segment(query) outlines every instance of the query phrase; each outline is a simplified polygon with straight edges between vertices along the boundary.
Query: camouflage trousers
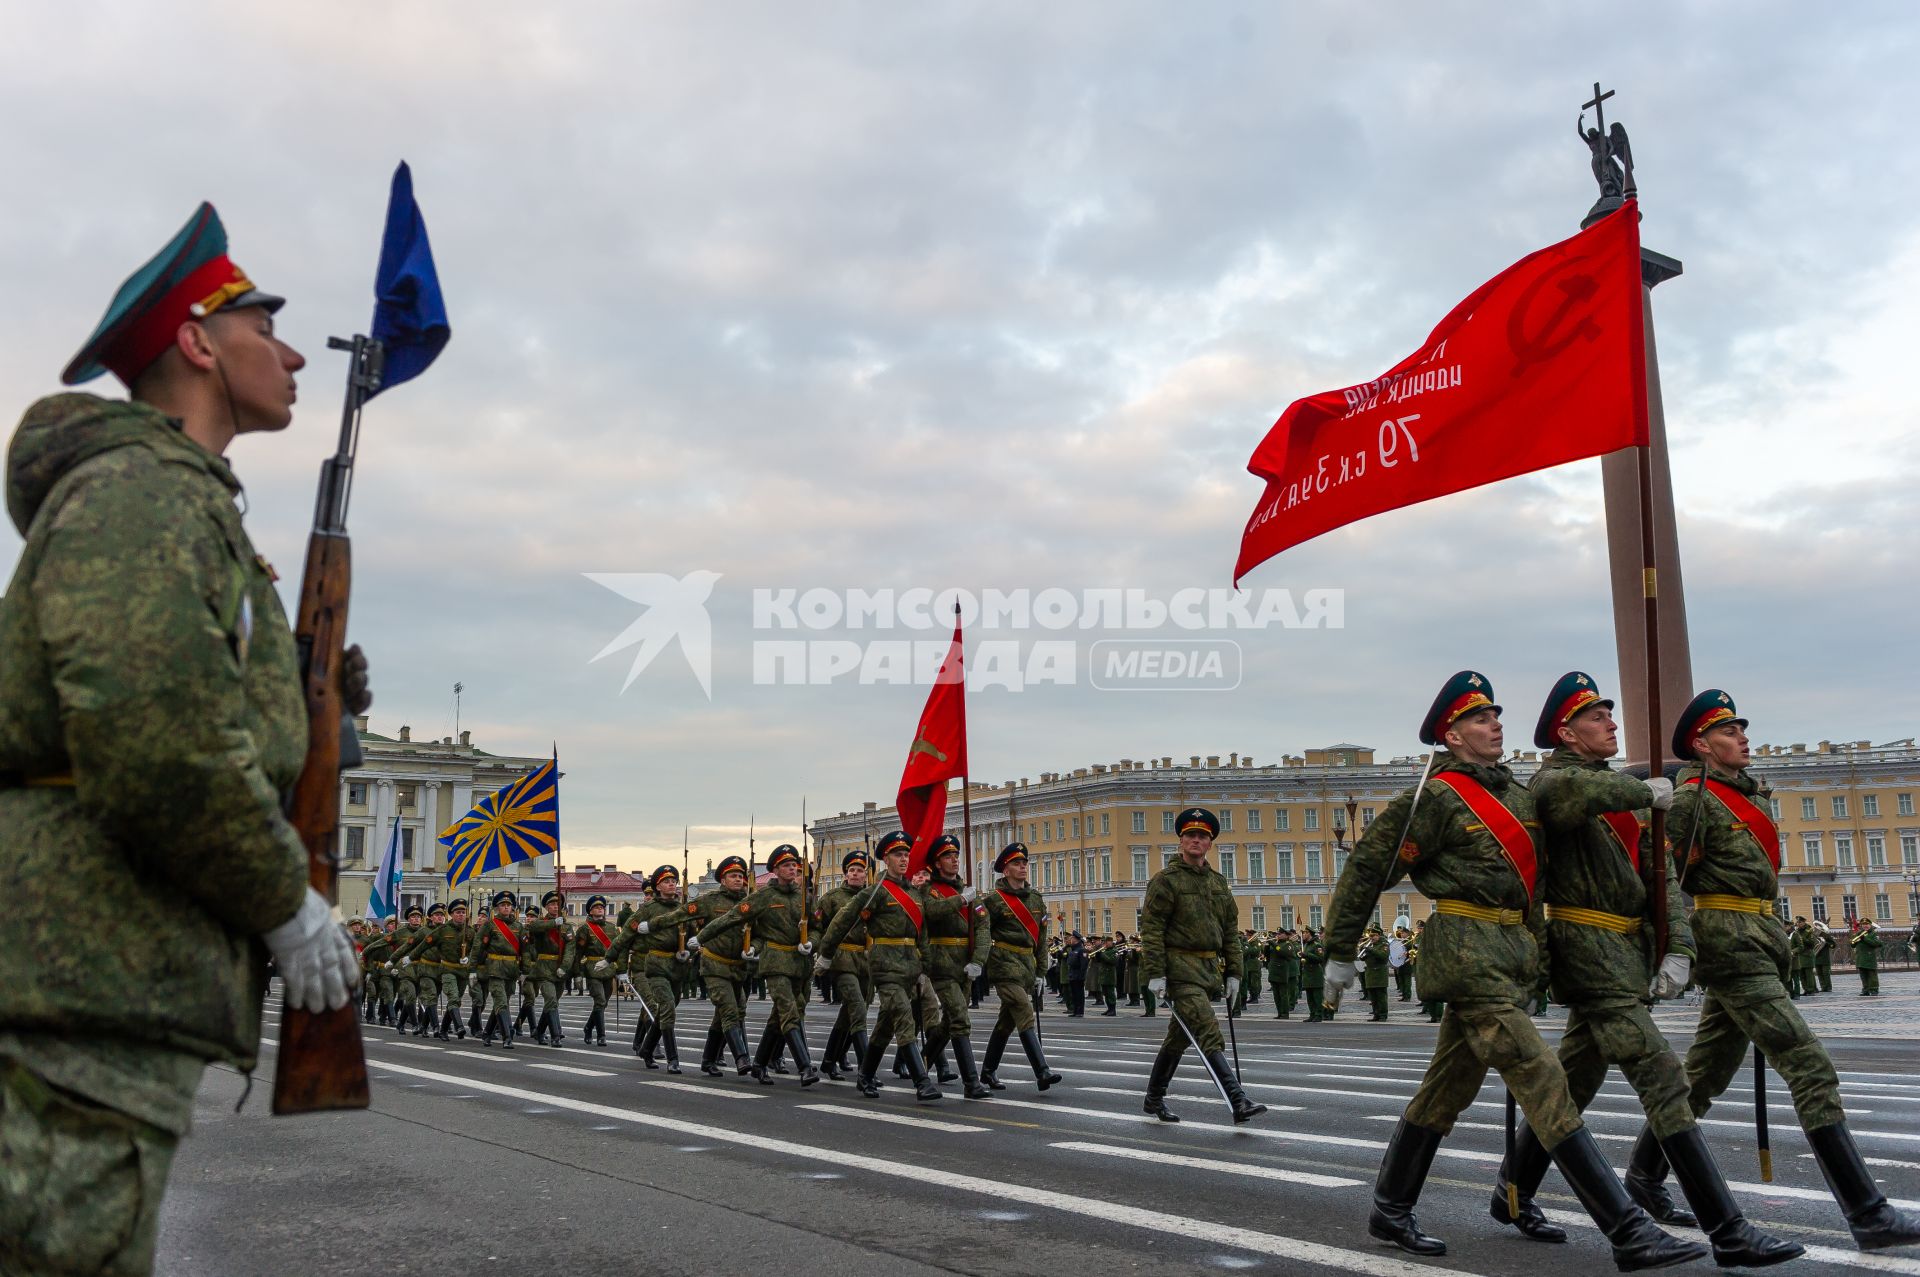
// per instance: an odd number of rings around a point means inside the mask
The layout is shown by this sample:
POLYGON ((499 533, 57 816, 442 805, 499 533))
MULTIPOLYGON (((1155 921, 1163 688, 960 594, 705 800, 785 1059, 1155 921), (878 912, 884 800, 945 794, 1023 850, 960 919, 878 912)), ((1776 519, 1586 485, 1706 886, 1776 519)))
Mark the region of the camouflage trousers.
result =
POLYGON ((1207 988, 1201 985, 1186 983, 1169 983, 1166 996, 1174 1018, 1170 1023, 1162 1045, 1163 1050, 1172 1048, 1182 1053, 1190 1044, 1187 1034, 1180 1026, 1183 1021, 1204 1054, 1225 1050, 1226 1042, 1215 1017, 1207 988))
POLYGON ((914 1001, 917 992, 913 986, 890 979, 875 982, 874 993, 878 1009, 872 1035, 874 1041, 890 1041, 897 1046, 903 1046, 914 1041, 917 1033, 914 1001))
POLYGON ((866 977, 850 972, 832 974, 833 987, 840 1004, 840 1010, 836 1026, 839 1031, 848 1035, 866 1030, 868 1008, 871 986, 866 977))
POLYGON ((1448 1135, 1459 1115, 1477 1098, 1489 1067, 1496 1071, 1517 1101, 1542 1144, 1550 1150, 1583 1126, 1580 1114, 1570 1094, 1566 1074, 1558 1058, 1547 1047, 1524 1008, 1505 1003, 1456 1003, 1447 1004, 1430 1065, 1404 1115, 1409 1122, 1448 1135))
POLYGON ((1611 1065, 1618 1065, 1639 1098, 1655 1136, 1663 1140, 1692 1128, 1696 1124, 1689 1108, 1686 1070, 1655 1025, 1647 1007, 1636 999, 1613 1004, 1573 1004, 1557 1053, 1565 1073, 1572 1102, 1582 1113, 1597 1095, 1611 1065))
POLYGON ((1757 975, 1716 984, 1707 989, 1694 1041, 1685 1059, 1691 1111, 1697 1117, 1706 1114, 1713 1100, 1726 1090, 1746 1059, 1748 1042, 1752 1042, 1787 1085, 1803 1130, 1816 1130, 1845 1120, 1836 1074, 1827 1052, 1805 1023, 1778 976, 1757 975))
POLYGON ((558 1010, 562 984, 564 978, 559 971, 557 961, 538 961, 531 978, 533 990, 540 1000, 540 1010, 542 1014, 549 1009, 558 1010))
POLYGON ((670 1036, 674 1033, 677 999, 671 978, 667 975, 635 973, 633 983, 653 1023, 658 1026, 663 1036, 670 1036))
MULTIPOLYGON (((443 971, 438 980, 437 996, 444 997, 449 1008, 457 1008, 460 1004, 469 979, 463 970, 458 973, 451 971, 443 971)), ((423 991, 425 997, 430 1000, 435 999, 435 993, 431 991, 423 991)))
MULTIPOLYGON (((950 1038, 970 1037, 971 1033, 969 986, 972 980, 963 974, 952 978, 942 977, 930 982, 940 1009, 938 1032, 950 1038)), ((933 1024, 929 1021, 930 1031, 933 1024)))
POLYGON ((509 1012, 511 990, 518 979, 517 975, 501 974, 475 978, 476 1001, 479 1002, 479 994, 483 989, 489 1013, 498 1013, 504 1016, 509 1012))
POLYGON ((1023 1032, 1034 1027, 1036 1022, 1032 992, 1034 981, 1000 980, 994 984, 1001 1007, 993 1031, 995 1035, 1023 1032))
POLYGON ((609 1001, 612 985, 612 976, 598 977, 589 975, 584 978, 587 993, 595 1009, 604 1011, 609 1001))
POLYGON ((782 1036, 796 1028, 804 1029, 804 977, 775 974, 770 974, 763 977, 773 1004, 770 1019, 777 1033, 782 1036))
POLYGON ((743 968, 740 978, 709 978, 706 982, 707 995, 714 1008, 713 1021, 723 1032, 733 1028, 745 1028, 744 1003, 746 999, 747 983, 743 968))
POLYGON ((112 1277, 144 1276, 152 1271, 161 1200, 179 1139, 172 1133, 51 1087, 35 1073, 10 1061, 0 1061, 0 1271, 9 1274, 102 1274, 112 1277))
POLYGON ((929 977, 923 972, 915 981, 913 995, 918 1026, 929 1034, 938 1031, 943 1023, 943 1013, 940 1000, 929 977))

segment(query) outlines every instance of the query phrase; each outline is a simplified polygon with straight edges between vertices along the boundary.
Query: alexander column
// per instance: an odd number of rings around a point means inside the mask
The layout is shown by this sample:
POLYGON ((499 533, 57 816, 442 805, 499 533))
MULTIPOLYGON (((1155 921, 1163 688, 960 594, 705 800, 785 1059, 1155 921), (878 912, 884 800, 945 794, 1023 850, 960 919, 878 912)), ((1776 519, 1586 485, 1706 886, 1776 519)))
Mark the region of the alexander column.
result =
MULTIPOLYGON (((1659 702, 1668 716, 1687 704, 1694 692, 1682 578, 1651 302, 1651 288, 1682 273, 1681 261, 1643 247, 1641 257, 1645 322, 1647 395, 1651 457, 1651 497, 1658 587, 1659 702)), ((1628 449, 1603 457, 1603 483, 1619 679, 1619 701, 1628 728, 1623 734, 1630 760, 1644 762, 1646 732, 1636 721, 1647 705, 1647 659, 1644 614, 1646 588, 1641 540, 1642 498, 1636 450, 1628 449)), ((1589 151, 1600 196, 1581 223, 1583 229, 1620 208, 1636 191, 1628 136, 1622 124, 1605 125, 1603 103, 1615 94, 1594 84, 1594 98, 1582 105, 1596 112, 1596 126, 1587 129, 1583 112, 1575 128, 1589 151)), ((1655 729, 1663 734, 1669 725, 1660 723, 1655 729)))

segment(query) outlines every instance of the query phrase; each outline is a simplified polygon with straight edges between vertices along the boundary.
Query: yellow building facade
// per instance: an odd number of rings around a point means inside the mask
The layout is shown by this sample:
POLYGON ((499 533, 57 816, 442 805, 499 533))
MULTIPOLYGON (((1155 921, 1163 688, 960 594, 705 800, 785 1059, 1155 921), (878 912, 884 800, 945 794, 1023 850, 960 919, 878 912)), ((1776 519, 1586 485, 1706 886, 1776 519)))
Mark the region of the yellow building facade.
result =
MULTIPOLYGON (((1240 755, 1119 761, 995 785, 975 784, 971 791, 973 880, 990 882, 992 857, 1009 841, 1025 842, 1055 927, 1085 933, 1137 932, 1139 907, 1147 880, 1178 854, 1173 819, 1185 806, 1206 806, 1222 819, 1213 862, 1232 884, 1243 928, 1320 927, 1354 840, 1394 796, 1419 780, 1423 756, 1377 761, 1371 748, 1343 743, 1262 765, 1240 755)), ((1883 926, 1910 927, 1920 915, 1920 749, 1907 741, 1876 747, 1867 744, 1759 747, 1753 767, 1772 785, 1783 844, 1780 910, 1788 916, 1823 917, 1838 926, 1847 916, 1875 917, 1883 926)), ((841 856, 898 826, 894 809, 867 802, 860 810, 814 820, 808 831, 829 886, 838 881, 841 856)), ((1379 920, 1427 917, 1432 903, 1405 880, 1380 899, 1379 920)), ((1523 779, 1537 768, 1541 754, 1521 751, 1509 761, 1523 779)), ((962 800, 956 789, 948 803, 949 831, 961 830, 962 800)))

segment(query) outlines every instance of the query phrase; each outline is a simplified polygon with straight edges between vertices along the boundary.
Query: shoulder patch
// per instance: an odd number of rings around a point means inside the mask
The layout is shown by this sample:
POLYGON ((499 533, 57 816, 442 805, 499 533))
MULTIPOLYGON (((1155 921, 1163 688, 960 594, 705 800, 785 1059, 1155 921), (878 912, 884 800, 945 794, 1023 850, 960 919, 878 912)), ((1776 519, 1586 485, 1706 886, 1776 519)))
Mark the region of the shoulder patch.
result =
POLYGON ((1411 863, 1418 859, 1420 852, 1418 844, 1410 839, 1403 842, 1399 857, 1403 862, 1411 863))
POLYGON ((750 905, 746 902, 742 902, 738 907, 738 912, 745 914, 750 913, 750 905))

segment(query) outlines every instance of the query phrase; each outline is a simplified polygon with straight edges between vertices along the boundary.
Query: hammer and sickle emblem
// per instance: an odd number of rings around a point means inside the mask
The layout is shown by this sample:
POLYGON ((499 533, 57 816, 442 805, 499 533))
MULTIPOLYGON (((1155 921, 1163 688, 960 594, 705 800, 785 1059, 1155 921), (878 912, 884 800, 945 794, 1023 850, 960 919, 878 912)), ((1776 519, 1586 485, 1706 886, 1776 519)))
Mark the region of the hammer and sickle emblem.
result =
POLYGON ((939 750, 923 737, 915 739, 909 748, 909 758, 917 754, 927 754, 933 756, 939 763, 948 761, 947 755, 939 750))
MULTIPOLYGON (((1518 377, 1534 364, 1557 356, 1577 340, 1593 341, 1601 335, 1601 328, 1588 313, 1575 319, 1572 312, 1583 303, 1590 301, 1598 291, 1598 282, 1592 274, 1579 274, 1553 281, 1562 294, 1560 301, 1538 332, 1530 336, 1524 331, 1526 318, 1536 297, 1557 272, 1550 272, 1535 279, 1523 291, 1508 320, 1508 338, 1510 347, 1517 358, 1512 375, 1518 377)), ((1572 269, 1577 263, 1566 263, 1560 270, 1572 269)))

